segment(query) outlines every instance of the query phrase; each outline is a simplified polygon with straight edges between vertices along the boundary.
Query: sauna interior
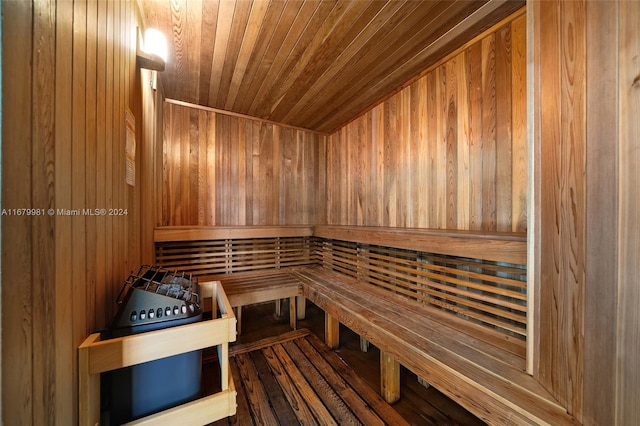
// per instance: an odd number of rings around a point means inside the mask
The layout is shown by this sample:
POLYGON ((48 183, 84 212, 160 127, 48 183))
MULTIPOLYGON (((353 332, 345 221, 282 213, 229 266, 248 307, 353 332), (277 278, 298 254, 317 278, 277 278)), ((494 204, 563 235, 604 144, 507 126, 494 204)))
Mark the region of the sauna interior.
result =
MULTIPOLYGON (((10 0, 1 2, 1 418, 2 425, 97 425, 101 371, 114 363, 127 363, 124 339, 105 361, 93 349, 105 342, 86 342, 97 331, 107 328, 118 309, 117 299, 127 277, 144 264, 189 271, 211 298, 212 318, 188 329, 216 335, 199 342, 178 334, 174 340, 203 349, 203 364, 220 365, 218 377, 222 394, 190 409, 182 405, 136 424, 549 424, 620 425, 640 424, 640 1, 548 1, 10 0), (405 414, 428 404, 418 396, 430 391, 459 414, 444 411, 430 419, 405 414), (147 28, 158 29, 167 38, 168 58, 148 52, 147 28), (251 335, 276 329, 270 345, 251 351, 251 335), (334 381, 312 375, 325 371, 334 381)), ((156 344, 138 346, 133 356, 154 356, 156 344)), ((156 356, 176 353, 167 337, 156 356)))

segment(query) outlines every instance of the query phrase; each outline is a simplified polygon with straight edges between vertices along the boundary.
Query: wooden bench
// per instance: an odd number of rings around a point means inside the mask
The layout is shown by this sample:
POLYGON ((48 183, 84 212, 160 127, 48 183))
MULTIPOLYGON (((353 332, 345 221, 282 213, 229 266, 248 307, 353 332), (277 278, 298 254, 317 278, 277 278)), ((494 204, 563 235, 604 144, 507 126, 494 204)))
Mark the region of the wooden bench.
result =
POLYGON ((339 341, 339 323, 344 324, 378 347, 381 353, 381 393, 390 402, 399 399, 400 364, 443 392, 489 424, 578 424, 526 370, 526 239, 524 235, 336 226, 317 226, 313 234, 318 238, 318 266, 305 268, 294 273, 302 282, 305 296, 326 311, 325 334, 328 345, 336 347, 339 341))
POLYGON ((276 315, 280 316, 281 300, 289 299, 290 325, 295 331, 297 320, 305 317, 305 307, 301 284, 287 272, 294 268, 315 263, 315 241, 312 235, 312 226, 243 226, 241 227, 181 227, 159 228, 155 230, 156 254, 156 263, 169 268, 183 270, 193 274, 201 280, 220 280, 232 306, 236 313, 238 335, 242 330, 242 306, 273 301, 276 307, 276 315))
MULTIPOLYGON (((276 287, 279 280, 302 294, 326 312, 325 328, 327 344, 336 347, 339 341, 339 324, 345 324, 381 350, 381 393, 390 403, 399 398, 400 365, 404 366, 490 424, 578 424, 526 371, 527 304, 526 299, 526 239, 524 235, 341 226, 316 226, 296 243, 302 250, 294 249, 296 261, 280 261, 272 242, 255 242, 260 250, 252 256, 244 241, 238 243, 229 232, 226 237, 227 254, 218 257, 230 264, 215 267, 226 271, 228 285, 237 287, 240 304, 262 299, 256 295, 263 291, 266 297, 279 297, 283 294, 260 288, 262 277, 276 287), (266 251, 273 260, 269 268, 263 256, 266 251), (236 275, 245 270, 254 271, 255 275, 236 275), (241 262, 234 261, 236 248, 241 262), (262 263, 252 263, 251 258, 258 259, 262 263)), ((206 248, 189 253, 185 266, 195 270, 194 259, 211 257, 206 248)), ((263 229, 258 229, 269 238, 276 238, 263 229)), ((165 245, 164 259, 176 253, 167 253, 165 245)), ((196 246, 204 243, 194 240, 190 242, 196 246)))
MULTIPOLYGON (((280 317, 280 300, 289 299, 290 324, 292 329, 297 329, 297 305, 304 302, 302 286, 299 280, 290 273, 291 269, 281 269, 279 270, 255 272, 247 274, 238 274, 218 277, 229 299, 231 306, 235 309, 237 322, 237 331, 240 335, 242 331, 242 307, 254 304, 272 301, 276 302, 276 315, 280 317)), ((301 311, 301 318, 304 318, 304 307, 301 311)))

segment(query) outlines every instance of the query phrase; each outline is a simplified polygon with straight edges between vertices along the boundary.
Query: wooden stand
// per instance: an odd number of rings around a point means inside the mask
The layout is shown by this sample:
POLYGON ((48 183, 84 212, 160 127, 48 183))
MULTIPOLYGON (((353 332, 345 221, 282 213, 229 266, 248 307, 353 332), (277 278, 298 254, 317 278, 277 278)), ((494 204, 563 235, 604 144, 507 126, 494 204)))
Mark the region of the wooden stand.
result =
POLYGON ((100 421, 100 373, 166 357, 201 349, 216 346, 220 364, 221 392, 133 421, 128 425, 203 425, 236 414, 236 392, 228 361, 228 343, 236 340, 236 320, 229 302, 218 281, 201 283, 205 311, 210 310, 214 313, 214 319, 140 334, 100 341, 100 334, 96 333, 89 336, 79 347, 79 425, 98 425, 100 421), (221 314, 220 319, 215 317, 218 306, 221 314))

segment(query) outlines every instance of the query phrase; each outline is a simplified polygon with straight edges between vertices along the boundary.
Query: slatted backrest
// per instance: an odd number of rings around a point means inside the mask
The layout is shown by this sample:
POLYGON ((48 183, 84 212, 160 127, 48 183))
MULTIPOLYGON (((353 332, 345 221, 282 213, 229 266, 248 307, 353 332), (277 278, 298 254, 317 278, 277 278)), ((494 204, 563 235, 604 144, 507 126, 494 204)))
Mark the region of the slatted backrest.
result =
POLYGON ((207 277, 252 271, 277 269, 287 267, 306 265, 314 262, 315 239, 311 235, 310 227, 305 229, 284 227, 272 228, 244 227, 240 228, 193 228, 178 234, 175 228, 157 230, 156 235, 156 263, 161 266, 176 270, 185 271, 199 277, 207 277))
POLYGON ((167 228, 156 231, 156 263, 167 268, 185 271, 199 277, 208 277, 253 271, 269 270, 320 263, 325 267, 345 274, 420 302, 431 305, 477 323, 483 324, 524 340, 526 334, 526 241, 523 236, 380 228, 336 227, 319 226, 314 229, 305 227, 167 228))
POLYGON ((340 272, 403 296, 447 311, 476 323, 482 324, 523 340, 526 335, 527 298, 526 289, 526 265, 481 259, 371 244, 364 242, 324 238, 318 244, 318 258, 324 267, 340 272))

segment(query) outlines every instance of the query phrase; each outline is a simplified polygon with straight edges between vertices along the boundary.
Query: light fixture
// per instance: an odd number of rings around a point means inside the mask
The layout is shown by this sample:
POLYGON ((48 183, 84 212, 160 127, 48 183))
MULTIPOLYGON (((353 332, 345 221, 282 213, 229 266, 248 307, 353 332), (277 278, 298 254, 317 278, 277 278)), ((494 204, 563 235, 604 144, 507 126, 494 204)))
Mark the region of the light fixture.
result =
POLYGON ((141 42, 142 46, 138 45, 137 54, 137 65, 141 68, 157 71, 164 71, 167 58, 167 44, 166 39, 160 31, 150 28, 145 31, 144 39, 141 42))

